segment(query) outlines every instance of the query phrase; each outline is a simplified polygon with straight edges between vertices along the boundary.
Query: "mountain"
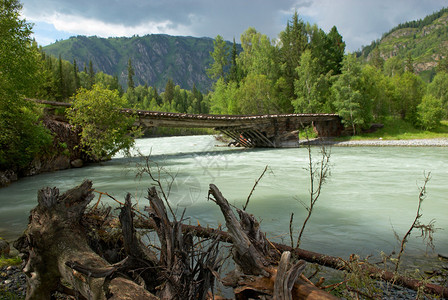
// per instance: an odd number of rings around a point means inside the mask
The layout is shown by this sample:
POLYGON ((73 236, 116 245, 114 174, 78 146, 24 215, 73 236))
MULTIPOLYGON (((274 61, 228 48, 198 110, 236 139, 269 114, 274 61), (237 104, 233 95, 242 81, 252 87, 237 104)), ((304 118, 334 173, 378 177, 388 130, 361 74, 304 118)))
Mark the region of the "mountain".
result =
MULTIPOLYGON (((172 79, 175 84, 185 89, 191 89, 194 83, 199 90, 204 91, 211 88, 212 80, 207 76, 206 71, 212 61, 210 54, 214 50, 213 39, 207 38, 181 37, 158 34, 141 36, 100 39, 96 36, 88 37, 82 36, 72 37, 66 40, 59 41, 43 48, 46 53, 56 57, 60 57, 71 62, 75 59, 78 66, 88 66, 91 60, 95 71, 101 71, 110 75, 117 75, 123 87, 127 86, 127 70, 128 60, 131 59, 135 74, 134 81, 137 86, 147 84, 164 91, 167 80, 172 79)), ((231 43, 228 48, 231 49, 231 43)))
POLYGON ((394 56, 397 56, 405 60, 410 56, 412 58, 415 71, 419 73, 433 69, 441 58, 446 57, 448 52, 448 7, 441 10, 420 20, 413 21, 398 25, 383 36, 380 40, 374 41, 371 45, 363 47, 357 54, 366 60, 370 60, 374 52, 379 50, 380 56, 386 60, 394 56))

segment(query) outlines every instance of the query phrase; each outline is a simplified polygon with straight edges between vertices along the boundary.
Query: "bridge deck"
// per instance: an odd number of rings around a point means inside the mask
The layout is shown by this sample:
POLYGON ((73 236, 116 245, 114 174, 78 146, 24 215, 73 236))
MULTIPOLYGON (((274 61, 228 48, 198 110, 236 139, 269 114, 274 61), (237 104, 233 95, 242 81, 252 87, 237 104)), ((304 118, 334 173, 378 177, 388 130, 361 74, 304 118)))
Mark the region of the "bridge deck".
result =
POLYGON ((173 127, 206 128, 229 127, 255 126, 272 124, 274 122, 282 122, 288 119, 293 122, 307 124, 316 121, 330 121, 339 119, 339 116, 334 114, 276 114, 254 115, 223 115, 201 114, 172 113, 168 112, 162 112, 138 110, 124 109, 122 111, 129 114, 138 115, 140 123, 146 127, 173 127))
MULTIPOLYGON (((227 115, 195 114, 163 112, 128 109, 121 109, 122 113, 138 117, 135 125, 147 128, 154 127, 175 127, 198 128, 215 128, 233 139, 238 143, 246 147, 277 147, 283 138, 292 132, 301 128, 305 125, 313 124, 319 136, 327 136, 338 135, 342 127, 340 117, 335 114, 275 114, 253 115, 227 115)), ((71 107, 70 103, 55 102, 42 100, 28 99, 36 102, 48 105, 52 107, 71 107)))
MULTIPOLYGON (((139 125, 147 127, 177 127, 200 128, 233 127, 265 125, 273 124, 273 122, 283 122, 287 120, 296 124, 308 124, 312 122, 330 121, 339 120, 338 114, 275 114, 253 115, 225 115, 203 114, 197 114, 177 113, 153 111, 126 109, 120 110, 126 114, 139 116, 139 125)), ((28 99, 38 103, 49 105, 53 107, 71 107, 71 103, 50 101, 34 99, 28 99)))

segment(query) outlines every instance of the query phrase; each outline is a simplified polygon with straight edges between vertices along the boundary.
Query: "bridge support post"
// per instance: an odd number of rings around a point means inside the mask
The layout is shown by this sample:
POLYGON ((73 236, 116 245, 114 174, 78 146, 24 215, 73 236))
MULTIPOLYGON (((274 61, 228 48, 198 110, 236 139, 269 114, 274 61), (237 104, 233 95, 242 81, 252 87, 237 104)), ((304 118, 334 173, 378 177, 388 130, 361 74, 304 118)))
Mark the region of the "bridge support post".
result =
POLYGON ((343 129, 343 126, 340 119, 336 120, 320 121, 314 121, 313 124, 314 129, 317 133, 319 137, 331 137, 340 136, 343 129))

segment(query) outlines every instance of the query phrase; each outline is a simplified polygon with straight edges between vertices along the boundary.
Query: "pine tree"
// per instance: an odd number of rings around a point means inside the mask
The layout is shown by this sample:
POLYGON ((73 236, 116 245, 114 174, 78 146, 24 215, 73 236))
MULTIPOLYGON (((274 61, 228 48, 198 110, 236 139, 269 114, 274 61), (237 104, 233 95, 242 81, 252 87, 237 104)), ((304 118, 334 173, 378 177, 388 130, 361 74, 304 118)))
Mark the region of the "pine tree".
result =
POLYGON ((237 62, 237 51, 235 39, 234 37, 233 42, 231 57, 231 65, 229 74, 228 79, 228 81, 233 81, 237 83, 239 83, 240 79, 239 78, 239 72, 237 62))
POLYGON ((298 79, 298 75, 295 69, 299 66, 300 58, 307 45, 307 40, 305 24, 301 19, 299 19, 297 11, 296 11, 293 17, 292 21, 288 21, 285 31, 280 33, 281 48, 280 51, 280 63, 283 69, 283 76, 286 82, 285 96, 289 99, 295 99, 294 88, 294 82, 298 79))
POLYGON ((56 98, 58 101, 62 101, 65 97, 64 92, 64 88, 63 71, 61 55, 59 55, 58 63, 57 80, 58 94, 56 97, 56 98))
POLYGON ((172 79, 169 79, 166 84, 165 88, 164 97, 164 102, 167 103, 171 104, 174 98, 175 86, 175 85, 172 79))
POLYGON ((78 73, 78 68, 77 63, 75 58, 73 61, 74 78, 74 83, 75 91, 79 89, 80 87, 80 79, 78 73))
POLYGON ((414 63, 411 53, 408 53, 405 64, 405 70, 411 73, 415 73, 414 64, 414 63))
POLYGON ((333 71, 333 75, 341 74, 342 61, 343 63, 345 48, 345 43, 342 38, 342 37, 338 32, 336 26, 333 26, 327 36, 327 47, 326 45, 328 55, 327 60, 328 58, 327 67, 327 72, 331 70, 333 71))
POLYGON ((88 72, 89 76, 89 85, 88 89, 91 89, 95 83, 95 73, 93 67, 92 61, 90 59, 89 64, 89 74, 88 72))

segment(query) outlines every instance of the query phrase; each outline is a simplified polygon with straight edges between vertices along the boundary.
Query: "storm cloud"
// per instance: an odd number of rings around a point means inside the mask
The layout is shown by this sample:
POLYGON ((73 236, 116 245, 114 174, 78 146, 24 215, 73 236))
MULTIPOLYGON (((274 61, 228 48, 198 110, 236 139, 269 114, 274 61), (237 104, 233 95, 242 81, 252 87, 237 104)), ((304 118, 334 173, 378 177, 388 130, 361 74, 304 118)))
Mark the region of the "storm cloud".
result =
POLYGON ((23 13, 27 20, 34 22, 35 37, 40 44, 53 43, 58 32, 65 37, 72 35, 95 35, 105 37, 141 35, 156 33, 164 33, 174 35, 181 35, 214 37, 219 34, 227 40, 235 38, 239 42, 239 37, 248 27, 254 27, 260 32, 276 39, 296 9, 303 21, 317 24, 327 32, 331 27, 336 26, 346 42, 348 51, 353 51, 381 37, 382 33, 403 22, 421 18, 440 9, 446 4, 446 0, 377 0, 373 1, 355 0, 228 0, 80 0, 23 0, 23 13))

